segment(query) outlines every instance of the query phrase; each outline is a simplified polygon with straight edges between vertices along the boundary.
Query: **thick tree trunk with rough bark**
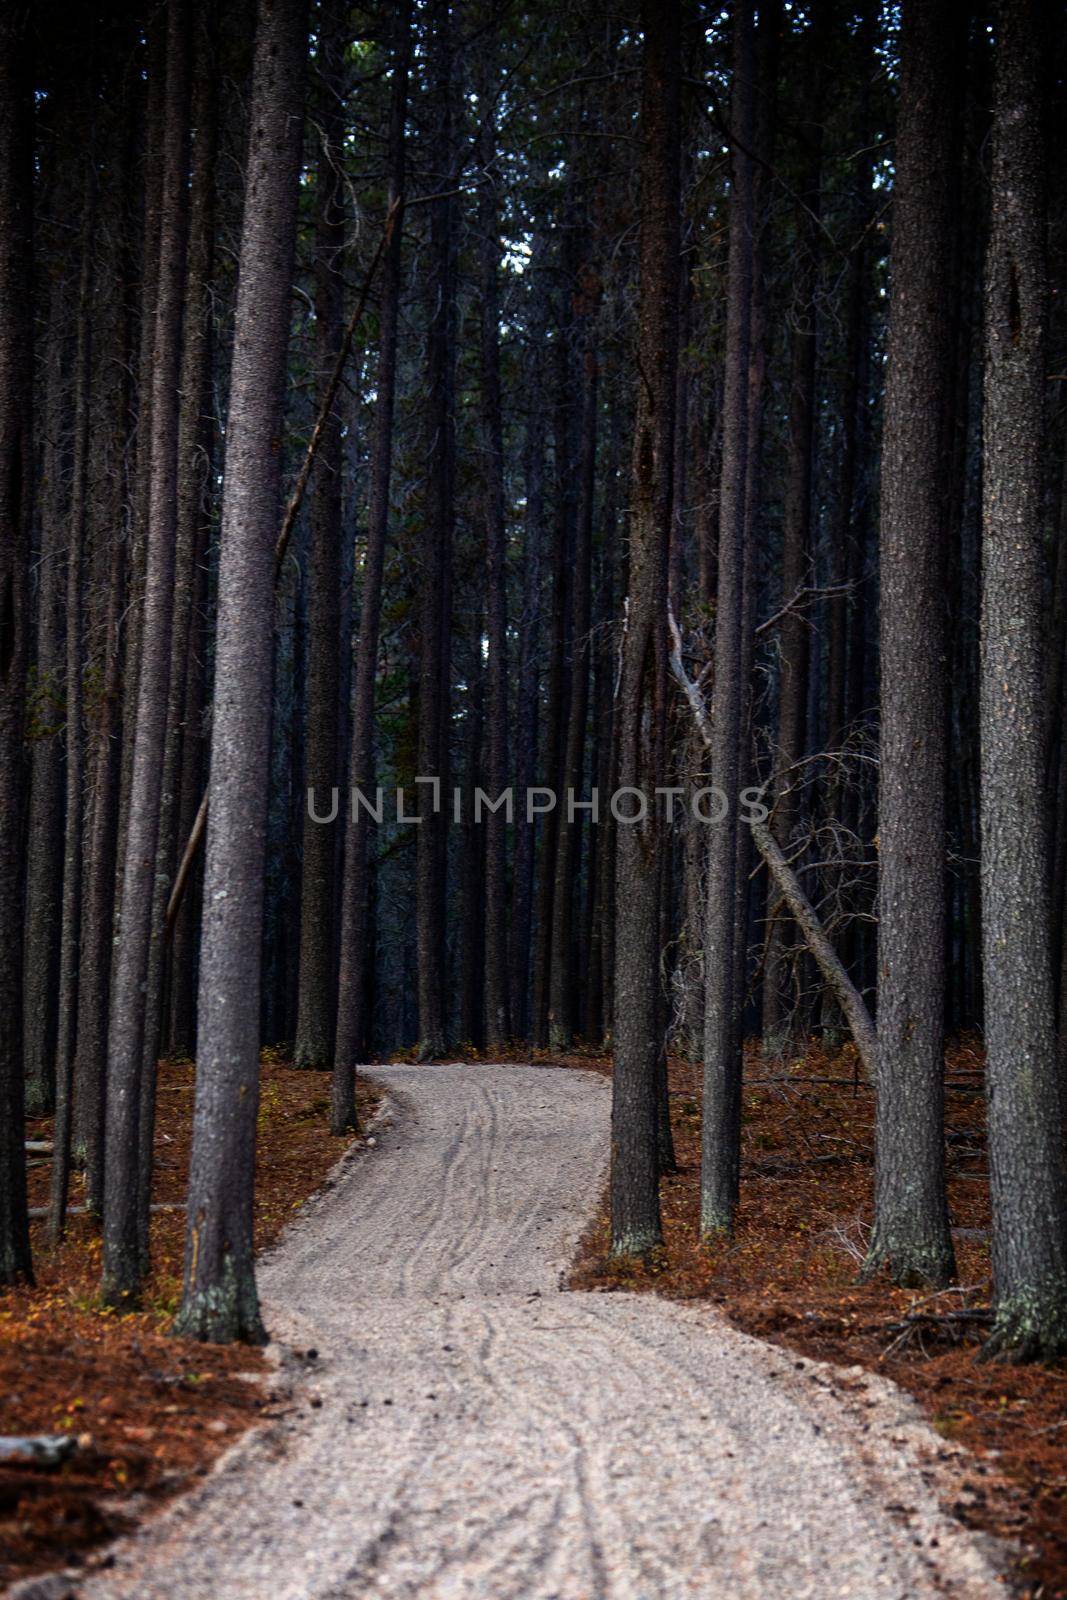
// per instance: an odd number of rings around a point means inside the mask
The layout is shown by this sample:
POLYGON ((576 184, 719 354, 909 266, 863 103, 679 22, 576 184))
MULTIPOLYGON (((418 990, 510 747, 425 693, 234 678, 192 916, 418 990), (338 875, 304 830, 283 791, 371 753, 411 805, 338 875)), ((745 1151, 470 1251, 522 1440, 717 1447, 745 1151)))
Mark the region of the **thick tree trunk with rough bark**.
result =
POLYGON ((878 1065, 874 1226, 865 1272, 885 1266, 897 1282, 943 1285, 955 1270, 944 1183, 943 1130, 944 977, 945 681, 944 585, 947 428, 952 362, 951 278, 958 165, 957 61, 963 48, 962 11, 939 0, 906 0, 903 13, 891 269, 891 293, 881 491, 881 739, 879 792, 878 1065))
POLYGON ((657 1078, 665 1045, 660 1025, 660 855, 668 836, 661 797, 653 791, 665 781, 667 682, 667 562, 671 513, 678 265, 679 5, 647 0, 642 9, 644 41, 640 176, 642 216, 637 362, 638 382, 630 500, 628 601, 620 680, 619 788, 630 789, 628 808, 643 800, 646 820, 618 825, 616 860, 615 1018, 611 1166, 611 1236, 614 1255, 646 1255, 660 1244, 662 1238, 658 1191, 657 1078))
POLYGON ((1041 463, 1046 350, 1045 155, 1039 85, 1044 71, 1042 9, 1037 0, 1002 0, 997 13, 992 228, 986 262, 981 667, 981 827, 983 938, 995 1317, 988 1351, 1008 1350, 1017 1358, 1053 1358, 1067 1351, 1067 1186, 1055 1052, 1043 773, 1042 544, 1043 533, 1041 463))
POLYGON ((214 1342, 263 1339, 253 1264, 252 1207, 259 1084, 260 951, 267 800, 263 781, 270 745, 272 629, 281 457, 278 445, 282 420, 301 145, 307 14, 303 0, 260 0, 254 57, 247 187, 239 260, 238 294, 224 482, 218 604, 218 635, 200 981, 198 1067, 189 1189, 184 1291, 175 1331, 214 1342))

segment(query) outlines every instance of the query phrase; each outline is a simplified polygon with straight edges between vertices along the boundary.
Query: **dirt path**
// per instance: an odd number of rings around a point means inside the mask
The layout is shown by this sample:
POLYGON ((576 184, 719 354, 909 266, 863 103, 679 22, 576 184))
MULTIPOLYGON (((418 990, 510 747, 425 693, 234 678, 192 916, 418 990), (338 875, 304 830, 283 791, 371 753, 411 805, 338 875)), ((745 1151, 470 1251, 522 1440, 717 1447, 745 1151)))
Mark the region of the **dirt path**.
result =
POLYGON ((272 1331, 316 1360, 305 1361, 290 1414, 236 1449, 202 1486, 117 1549, 114 1565, 77 1589, 86 1600, 336 1600, 374 1595, 399 1600, 659 1600, 663 1597, 895 1597, 1004 1595, 982 1543, 939 1512, 932 1457, 949 1453, 899 1392, 853 1368, 842 1374, 757 1342, 720 1323, 712 1310, 637 1297, 559 1292, 563 1269, 602 1183, 608 1142, 609 1085, 593 1074, 546 1069, 453 1065, 376 1071, 395 1101, 395 1120, 265 1263, 261 1281, 272 1331))

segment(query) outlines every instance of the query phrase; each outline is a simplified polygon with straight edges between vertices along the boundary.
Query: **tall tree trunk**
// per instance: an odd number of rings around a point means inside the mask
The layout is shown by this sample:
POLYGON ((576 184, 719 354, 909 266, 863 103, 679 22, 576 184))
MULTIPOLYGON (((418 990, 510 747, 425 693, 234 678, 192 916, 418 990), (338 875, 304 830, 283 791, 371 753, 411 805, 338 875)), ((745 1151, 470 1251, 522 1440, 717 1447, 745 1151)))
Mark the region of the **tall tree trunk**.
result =
POLYGON ((595 883, 583 1033, 589 1042, 603 1041, 610 1033, 612 1016, 615 834, 609 799, 615 788, 618 758, 615 689, 617 650, 615 632, 619 565, 618 510, 619 465, 622 446, 620 407, 615 403, 608 408, 610 417, 601 523, 600 562, 596 608, 594 713, 598 730, 597 761, 592 778, 599 791, 600 815, 591 848, 596 850, 595 883))
POLYGON ((95 237, 95 173, 92 162, 87 162, 84 202, 84 224, 78 298, 72 482, 69 511, 66 574, 66 795, 56 1050, 54 1150, 51 1170, 49 1229, 53 1243, 61 1237, 65 1226, 70 1168, 74 1063, 78 1007, 83 841, 84 714, 83 671, 83 577, 87 528, 92 366, 92 302, 95 237))
POLYGON ((445 1051, 447 1029, 445 933, 447 862, 445 815, 449 766, 451 561, 454 517, 455 427, 455 294, 454 187, 455 55, 450 0, 433 0, 431 66, 436 117, 435 144, 441 152, 436 181, 440 194, 432 203, 430 254, 430 324, 428 342, 428 385, 429 525, 423 553, 419 603, 421 624, 418 755, 421 783, 417 848, 416 910, 418 957, 420 1060, 434 1059, 445 1051))
POLYGON ((282 424, 301 144, 307 17, 304 0, 259 0, 253 74, 248 179, 242 230, 224 486, 218 596, 218 634, 200 979, 198 1068, 189 1187, 184 1291, 175 1331, 214 1342, 263 1339, 253 1265, 252 1206, 259 1085, 258 1028, 266 816, 264 777, 270 746, 272 636, 265 620, 272 616, 281 465, 277 442, 282 424))
POLYGON ((499 69, 495 50, 486 44, 481 64, 483 76, 479 94, 480 132, 477 149, 480 174, 478 221, 480 240, 480 389, 485 508, 487 662, 487 779, 494 806, 486 820, 485 899, 485 975, 486 1041, 490 1049, 506 1042, 511 1033, 508 945, 507 864, 507 818, 494 804, 507 786, 508 762, 507 588, 503 426, 499 340, 500 229, 496 171, 495 98, 499 91, 499 69))
MULTIPOLYGON (((812 553, 812 495, 816 362, 816 300, 818 274, 822 93, 821 60, 805 58, 810 76, 809 123, 801 135, 804 140, 796 217, 797 240, 790 319, 790 364, 786 476, 783 513, 781 606, 786 607, 809 578, 812 553)), ((787 610, 779 629, 778 717, 773 763, 780 776, 775 786, 773 831, 778 842, 787 851, 798 812, 794 766, 804 756, 809 688, 809 620, 804 614, 787 610)), ((768 928, 764 967, 762 1033, 765 1057, 782 1053, 797 1019, 791 1017, 785 986, 789 959, 786 918, 774 911, 779 892, 772 881, 769 885, 768 928)), ((821 17, 811 24, 816 53, 824 42, 821 17)), ((749 439, 749 461, 755 459, 754 438, 749 439)), ((752 530, 752 507, 746 507, 746 522, 752 530)))
MULTIPOLYGON (((171 686, 160 844, 161 880, 169 890, 179 844, 189 838, 202 792, 203 740, 202 730, 206 647, 202 617, 205 604, 207 547, 211 517, 214 441, 211 382, 214 351, 214 298, 217 158, 219 131, 219 93, 214 61, 219 39, 213 20, 202 4, 198 21, 193 97, 194 144, 179 424, 177 576, 172 646, 171 686)), ((193 1055, 195 1044, 195 895, 186 895, 170 931, 168 1017, 159 1030, 172 1051, 193 1055)))
MULTIPOLYGON (((335 402, 324 426, 318 451, 311 515, 308 584, 308 664, 305 761, 307 787, 322 795, 338 784, 338 740, 343 441, 339 401, 335 402)), ((319 11, 317 73, 321 91, 317 134, 320 142, 316 184, 315 282, 316 286, 315 347, 320 407, 343 337, 343 271, 346 231, 343 168, 348 7, 338 0, 326 0, 319 11)), ((304 807, 297 1019, 293 1065, 321 1069, 333 1063, 336 1008, 334 985, 334 919, 337 824, 311 822, 304 807)))
MULTIPOLYGON (((411 48, 411 0, 404 0, 394 13, 394 60, 389 139, 389 236, 384 255, 376 385, 377 399, 371 467, 371 485, 359 634, 353 663, 352 718, 348 800, 358 788, 373 802, 374 772, 374 714, 384 561, 388 526, 396 387, 398 314, 401 285, 403 211, 405 191, 405 133, 411 48)), ((355 1093, 355 1064, 368 1039, 370 1014, 365 984, 370 903, 368 883, 368 812, 360 805, 353 810, 350 802, 346 820, 337 1017, 332 1096, 331 1130, 338 1135, 358 1127, 355 1093)))
POLYGON ((598 401, 598 360, 595 345, 595 311, 599 288, 592 268, 587 262, 579 276, 579 352, 582 396, 571 610, 569 675, 571 685, 564 754, 562 791, 557 796, 558 815, 553 896, 548 1020, 550 1049, 567 1050, 573 1041, 572 986, 574 967, 573 930, 581 845, 581 812, 573 809, 571 800, 581 801, 589 694, 592 539, 596 476, 598 401))
POLYGON ((138 1221, 141 1259, 147 1262, 154 1138, 157 1065, 162 1046, 164 990, 167 950, 166 912, 177 850, 186 685, 203 493, 202 410, 210 373, 216 99, 214 79, 214 41, 207 7, 197 4, 192 17, 196 43, 191 109, 196 138, 190 194, 179 397, 172 625, 155 875, 153 884, 142 1059, 138 1173, 138 1221))
MULTIPOLYGON (((855 38, 858 83, 857 134, 861 148, 855 162, 847 212, 849 255, 844 300, 845 373, 840 406, 840 458, 829 524, 829 579, 831 588, 843 587, 826 601, 824 629, 827 637, 826 697, 827 715, 826 750, 837 753, 842 748, 849 729, 847 672, 850 619, 859 609, 859 598, 844 592, 859 537, 857 526, 863 495, 863 450, 869 381, 870 297, 870 247, 868 239, 872 208, 873 144, 871 129, 871 81, 875 74, 878 15, 873 0, 865 0, 855 38)), ((849 826, 852 801, 836 763, 826 779, 825 815, 832 826, 849 826)), ((841 904, 847 893, 848 868, 842 863, 831 863, 825 875, 826 894, 831 904, 841 904)), ((824 1037, 836 1037, 840 1015, 829 989, 824 987, 822 1009, 824 1037)))
POLYGON ((981 632, 982 864, 983 941, 995 1318, 988 1351, 1009 1350, 1018 1358, 1054 1358, 1067 1350, 1067 1189, 1055 1054, 1043 775, 1042 538, 1041 456, 1046 343, 1045 158, 1039 85, 1043 69, 1042 9, 1036 0, 1002 0, 997 15, 992 227, 986 263, 986 368, 984 408, 983 587, 981 632))
MULTIPOLYGON (((565 742, 570 685, 566 670, 570 604, 574 498, 572 481, 574 417, 571 362, 569 356, 569 318, 561 313, 555 351, 554 461, 555 501, 551 555, 551 611, 542 764, 545 786, 552 789, 555 802, 542 815, 536 873, 534 945, 532 968, 532 1039, 539 1047, 547 1046, 549 1039, 549 1007, 551 982, 555 870, 560 819, 560 802, 564 786, 565 742)), ((570 287, 569 233, 563 244, 561 267, 565 283, 570 287)))
POLYGON ((147 22, 146 37, 143 182, 144 188, 136 410, 136 432, 127 559, 127 612, 124 627, 126 641, 124 652, 120 800, 115 897, 116 926, 120 919, 131 795, 143 623, 153 439, 151 413, 154 389, 154 352, 158 310, 161 231, 160 222, 164 173, 167 7, 162 5, 147 22))
MULTIPOLYGON (((756 226, 753 243, 747 394, 748 413, 744 499, 740 673, 742 692, 738 780, 739 792, 751 782, 753 763, 753 670, 755 658, 759 544, 764 498, 763 446, 769 321, 768 214, 767 195, 774 167, 777 127, 778 71, 782 17, 781 0, 773 0, 760 9, 756 45, 758 103, 755 114, 756 159, 753 175, 753 214, 756 226)), ((748 965, 753 902, 752 886, 753 836, 750 827, 737 827, 735 875, 734 992, 739 1055, 748 982, 748 965)), ((818 84, 823 56, 825 8, 818 5, 804 41, 814 56, 813 73, 818 84)), ((808 287, 812 378, 814 382, 815 250, 809 239, 808 287)), ((790 448, 787 475, 789 482, 801 488, 803 459, 790 448)), ((808 174, 812 189, 810 204, 818 205, 818 136, 808 174)), ((810 458, 814 399, 812 395, 807 428, 810 458)), ((798 511, 806 501, 797 494, 798 511)), ((805 221, 812 226, 815 220, 805 214, 805 221)), ((810 501, 810 459, 808 469, 810 501)))
POLYGON ((103 1292, 108 1303, 121 1305, 136 1297, 147 1265, 141 1212, 149 1200, 139 1178, 142 1148, 151 1135, 152 1094, 145 1095, 143 1061, 146 1038, 146 1003, 153 941, 163 939, 163 926, 152 926, 170 677, 177 510, 179 391, 188 212, 189 110, 189 20, 186 0, 170 0, 167 18, 166 77, 156 314, 153 344, 151 457, 144 604, 123 875, 122 902, 116 946, 108 1046, 103 1292))
POLYGON ((955 1270, 944 1183, 943 1128, 945 758, 944 506, 946 497, 947 410, 952 370, 951 278, 958 161, 958 100, 956 64, 963 47, 961 12, 936 0, 906 0, 903 15, 893 226, 890 322, 882 460, 880 622, 881 672, 881 743, 879 793, 878 1060, 874 1226, 865 1272, 885 1266, 897 1282, 944 1284, 955 1270))
POLYGON ((705 941, 704 1077, 700 1230, 704 1237, 731 1229, 738 1196, 740 1148, 741 1067, 734 960, 736 925, 737 812, 740 770, 740 744, 745 688, 741 672, 746 478, 749 418, 748 392, 753 256, 754 29, 751 4, 741 0, 734 13, 734 61, 731 123, 733 135, 726 343, 723 406, 723 433, 713 700, 712 780, 725 798, 726 814, 709 828, 705 941))
POLYGON ((65 541, 62 533, 64 464, 67 424, 67 324, 70 287, 66 273, 55 272, 52 287, 43 418, 41 525, 35 659, 32 672, 42 726, 33 730, 28 813, 35 820, 27 839, 24 981, 22 994, 26 1106, 29 1115, 45 1115, 54 1108, 55 1095, 56 996, 62 893, 64 779, 63 738, 55 711, 63 675, 63 586, 60 580, 65 541))
MULTIPOLYGON (((178 801, 177 839, 188 842, 195 828, 198 811, 203 798, 206 735, 204 717, 207 694, 207 550, 213 520, 212 495, 216 449, 214 422, 211 413, 210 373, 202 398, 201 470, 200 474, 202 498, 197 501, 197 538, 194 568, 196 579, 187 649, 185 702, 182 713, 181 785, 178 801)), ((168 1036, 171 1055, 194 1057, 196 1045, 196 986, 198 958, 200 894, 191 889, 183 894, 172 922, 168 1036)), ((203 870, 200 852, 188 871, 196 882, 203 870)))
MULTIPOLYGON (((459 1036, 477 1051, 486 1043, 486 904, 486 831, 483 821, 474 815, 474 791, 483 781, 482 762, 486 674, 479 659, 474 660, 468 675, 470 703, 462 786, 462 833, 459 894, 460 903, 459 1036)), ((482 632, 480 616, 474 635, 480 640, 482 632)))
POLYGON ((27 12, 6 8, 0 14, 0 929, 0 1189, 0 1285, 32 1280, 26 1190, 22 1040, 22 847, 23 843, 22 750, 27 649, 26 575, 32 508, 32 136, 33 99, 26 34, 27 12))
POLYGON ((642 219, 638 329, 638 383, 631 490, 629 594, 620 683, 619 783, 644 795, 646 820, 621 824, 617 830, 615 1016, 612 1122, 611 1229, 613 1253, 643 1255, 658 1246, 662 1238, 658 1193, 657 1080, 664 1044, 659 1023, 659 913, 660 853, 669 837, 656 787, 664 783, 666 748, 666 632, 667 564, 671 511, 679 221, 679 7, 676 0, 647 0, 642 9, 644 40, 640 170, 642 219))
POLYGON ((132 432, 131 358, 134 345, 134 310, 125 297, 113 294, 109 274, 120 274, 124 284, 133 278, 132 222, 138 179, 135 151, 139 129, 135 96, 125 104, 114 190, 102 197, 101 235, 114 243, 105 268, 102 351, 93 411, 101 420, 90 436, 92 456, 98 461, 98 486, 94 493, 94 569, 96 647, 93 662, 98 688, 87 724, 87 798, 72 1131, 72 1151, 86 1172, 86 1204, 96 1218, 103 1212, 104 1106, 122 736, 121 715, 123 679, 122 626, 126 595, 127 545, 125 523, 129 487, 127 444, 132 432))
POLYGON ((541 609, 541 576, 544 535, 544 501, 545 413, 542 395, 545 374, 542 350, 547 320, 543 233, 536 235, 531 258, 530 307, 524 385, 527 400, 523 460, 525 503, 523 544, 522 611, 520 621, 516 732, 516 800, 510 952, 511 970, 511 1024, 516 1038, 527 1039, 530 1031, 529 992, 533 898, 535 825, 527 809, 527 792, 534 782, 537 747, 539 695, 539 640, 541 609))

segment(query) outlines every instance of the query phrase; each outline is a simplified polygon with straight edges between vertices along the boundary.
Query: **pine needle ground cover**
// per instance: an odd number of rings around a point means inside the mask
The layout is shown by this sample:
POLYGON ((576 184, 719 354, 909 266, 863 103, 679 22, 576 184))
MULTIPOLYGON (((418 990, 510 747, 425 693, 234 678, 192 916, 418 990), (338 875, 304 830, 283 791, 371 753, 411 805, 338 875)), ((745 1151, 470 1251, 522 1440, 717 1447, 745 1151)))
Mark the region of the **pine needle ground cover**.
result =
MULTIPOLYGON (((661 1257, 650 1264, 610 1261, 606 1204, 586 1236, 572 1283, 582 1289, 645 1291, 712 1303, 742 1329, 841 1367, 860 1365, 891 1379, 918 1399, 936 1432, 974 1452, 974 1466, 951 1509, 965 1523, 1020 1542, 1024 1549, 1015 1574, 1021 1594, 1035 1600, 1060 1600, 1067 1595, 1067 1365, 1024 1367, 976 1362, 990 1304, 989 1218, 981 1055, 972 1040, 950 1051, 946 1082, 948 1185, 959 1285, 938 1294, 894 1288, 883 1279, 864 1285, 856 1281, 871 1229, 873 1164, 873 1093, 856 1078, 852 1048, 836 1056, 811 1045, 776 1063, 747 1052, 744 1101, 742 1199, 735 1236, 709 1252, 698 1246, 701 1087, 699 1066, 675 1059, 670 1068, 672 1118, 678 1171, 664 1178, 661 1188, 665 1242, 661 1257)), ((606 1061, 571 1057, 570 1062, 609 1071, 606 1061)))
MULTIPOLYGON (((101 1245, 98 1230, 84 1214, 71 1216, 68 1238, 56 1252, 47 1249, 43 1220, 33 1222, 36 1288, 8 1291, 0 1308, 0 1435, 73 1435, 80 1443, 74 1454, 58 1468, 0 1466, 0 1586, 19 1576, 74 1562, 90 1547, 126 1529, 141 1515, 207 1469, 249 1427, 279 1406, 261 1352, 241 1346, 217 1347, 172 1338, 167 1331, 181 1291, 185 1199, 195 1072, 191 1063, 163 1063, 160 1069, 155 1150, 154 1203, 175 1208, 152 1213, 152 1267, 142 1311, 125 1316, 103 1311, 98 1302, 101 1245)), ((267 1058, 262 1069, 255 1210, 257 1250, 268 1247, 323 1181, 345 1146, 329 1134, 329 1074, 293 1069, 267 1058)), ((43 1159, 30 1170, 30 1207, 47 1205, 48 1163, 43 1159)), ((362 1118, 371 1116, 380 1096, 372 1085, 360 1082, 357 1095, 362 1118)), ((28 1138, 44 1142, 51 1137, 51 1123, 42 1119, 28 1125, 28 1138)), ((80 1179, 76 1179, 72 1204, 81 1204, 80 1179)))

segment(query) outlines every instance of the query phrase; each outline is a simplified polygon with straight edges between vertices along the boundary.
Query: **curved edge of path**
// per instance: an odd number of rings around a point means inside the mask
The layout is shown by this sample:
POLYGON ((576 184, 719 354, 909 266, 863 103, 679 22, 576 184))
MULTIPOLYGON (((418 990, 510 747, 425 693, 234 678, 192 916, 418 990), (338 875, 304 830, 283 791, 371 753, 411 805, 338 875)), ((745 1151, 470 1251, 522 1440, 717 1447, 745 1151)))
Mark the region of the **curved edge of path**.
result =
POLYGON ((105 1553, 109 1565, 67 1591, 86 1600, 607 1600, 760 1600, 774 1592, 796 1600, 986 1600, 1005 1593, 999 1546, 944 1511, 979 1464, 929 1429, 914 1401, 883 1378, 810 1360, 737 1331, 708 1303, 678 1304, 642 1294, 569 1292, 564 1281, 576 1241, 600 1199, 607 1161, 611 1085, 597 1074, 554 1068, 454 1064, 370 1069, 390 1097, 370 1150, 350 1150, 259 1270, 265 1309, 290 1395, 285 1414, 246 1435, 198 1486, 105 1553))

